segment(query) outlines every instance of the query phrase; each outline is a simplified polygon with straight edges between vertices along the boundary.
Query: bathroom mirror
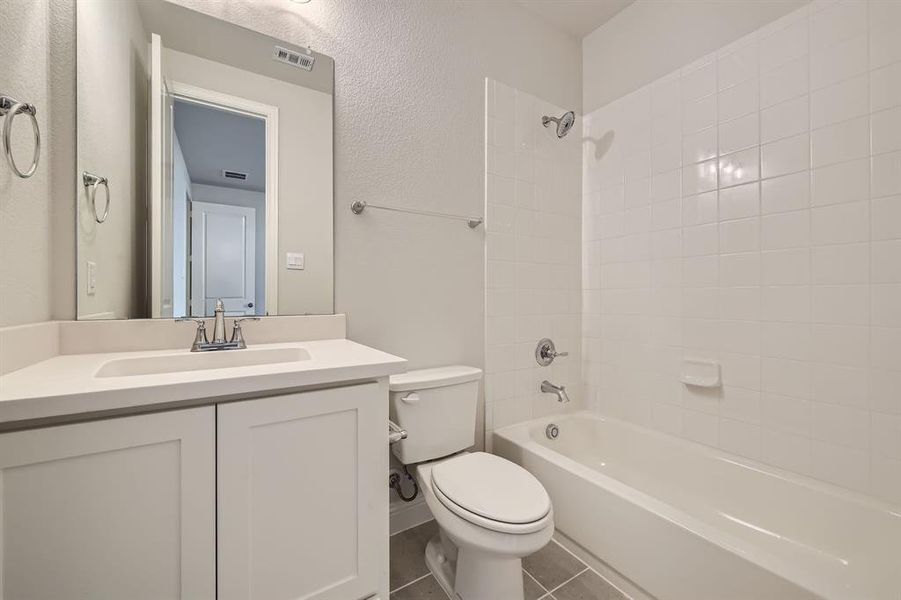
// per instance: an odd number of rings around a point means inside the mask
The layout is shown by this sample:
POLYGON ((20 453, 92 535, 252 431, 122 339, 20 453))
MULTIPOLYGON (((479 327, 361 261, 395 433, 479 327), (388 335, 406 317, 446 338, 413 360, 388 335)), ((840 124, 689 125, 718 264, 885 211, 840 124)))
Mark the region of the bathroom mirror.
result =
POLYGON ((307 48, 276 39, 163 0, 94 0, 77 2, 77 315, 79 319, 161 318, 211 316, 217 299, 223 299, 227 315, 326 314, 333 313, 333 59, 307 48))

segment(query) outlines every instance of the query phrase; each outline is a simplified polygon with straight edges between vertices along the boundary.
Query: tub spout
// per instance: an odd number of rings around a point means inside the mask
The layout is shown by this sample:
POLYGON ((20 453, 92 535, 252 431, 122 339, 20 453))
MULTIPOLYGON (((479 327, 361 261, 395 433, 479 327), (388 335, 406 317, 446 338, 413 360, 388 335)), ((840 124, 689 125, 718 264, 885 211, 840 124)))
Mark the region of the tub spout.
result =
POLYGON ((541 384, 541 391, 544 393, 551 393, 556 394, 559 402, 563 403, 567 403, 570 401, 568 395, 564 386, 558 386, 553 384, 547 380, 544 380, 541 384))

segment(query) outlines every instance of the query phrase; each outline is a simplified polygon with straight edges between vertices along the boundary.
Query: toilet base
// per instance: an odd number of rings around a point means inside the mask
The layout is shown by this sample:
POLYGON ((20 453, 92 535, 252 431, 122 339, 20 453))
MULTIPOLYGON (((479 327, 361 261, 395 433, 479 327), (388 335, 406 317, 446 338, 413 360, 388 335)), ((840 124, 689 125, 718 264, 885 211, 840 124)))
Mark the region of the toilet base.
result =
POLYGON ((425 561, 430 571, 449 598, 456 598, 454 588, 456 561, 448 558, 445 553, 439 535, 437 535, 428 542, 425 553, 425 561))
POLYGON ((521 559, 494 555, 477 551, 471 548, 458 548, 456 560, 448 559, 439 535, 428 542, 425 554, 426 564, 444 591, 450 598, 462 600, 524 600, 521 559))

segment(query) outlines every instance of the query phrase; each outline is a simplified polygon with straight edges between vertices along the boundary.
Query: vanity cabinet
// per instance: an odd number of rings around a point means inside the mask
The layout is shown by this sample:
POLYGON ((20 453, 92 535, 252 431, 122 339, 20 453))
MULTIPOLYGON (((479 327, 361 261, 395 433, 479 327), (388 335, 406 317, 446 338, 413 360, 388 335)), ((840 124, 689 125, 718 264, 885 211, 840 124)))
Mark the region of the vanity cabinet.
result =
POLYGON ((387 385, 382 381, 225 403, 212 406, 123 417, 0 434, 0 598, 15 600, 78 598, 103 599, 277 600, 354 600, 388 595, 388 500, 383 478, 387 470, 387 385))
POLYGON ((99 600, 186 598, 202 600, 215 597, 215 409, 211 406, 0 434, 0 559, 0 597, 10 600, 80 598, 99 600))
POLYGON ((388 469, 386 448, 387 392, 377 383, 366 384, 222 404, 218 406, 217 438, 218 466, 218 600, 275 599, 356 600, 373 596, 387 586, 388 524, 384 475, 388 469))

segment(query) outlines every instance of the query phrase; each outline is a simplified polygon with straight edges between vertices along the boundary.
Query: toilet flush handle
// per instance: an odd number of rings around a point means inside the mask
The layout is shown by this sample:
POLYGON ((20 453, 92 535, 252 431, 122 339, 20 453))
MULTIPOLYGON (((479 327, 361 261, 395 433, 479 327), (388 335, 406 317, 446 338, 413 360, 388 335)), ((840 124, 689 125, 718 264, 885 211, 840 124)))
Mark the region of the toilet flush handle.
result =
POLYGON ((416 392, 411 392, 402 397, 401 399, 404 403, 411 404, 419 403, 420 397, 416 392))

